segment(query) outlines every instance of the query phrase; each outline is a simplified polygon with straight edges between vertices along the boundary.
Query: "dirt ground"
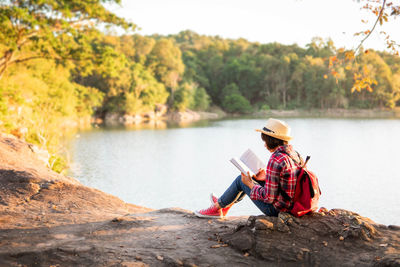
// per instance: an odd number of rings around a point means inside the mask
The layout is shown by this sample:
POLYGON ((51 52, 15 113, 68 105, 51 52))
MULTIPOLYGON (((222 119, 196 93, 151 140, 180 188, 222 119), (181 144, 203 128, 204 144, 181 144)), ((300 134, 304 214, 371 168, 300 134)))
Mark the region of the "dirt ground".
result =
POLYGON ((10 137, 0 136, 0 266, 300 266, 400 266, 400 227, 380 225, 349 211, 343 210, 326 210, 298 219, 284 213, 277 217, 255 216, 228 217, 224 219, 213 220, 196 218, 191 212, 177 208, 154 210, 126 203, 116 197, 82 185, 75 179, 59 175, 49 170, 38 158, 31 146, 22 141, 10 137))

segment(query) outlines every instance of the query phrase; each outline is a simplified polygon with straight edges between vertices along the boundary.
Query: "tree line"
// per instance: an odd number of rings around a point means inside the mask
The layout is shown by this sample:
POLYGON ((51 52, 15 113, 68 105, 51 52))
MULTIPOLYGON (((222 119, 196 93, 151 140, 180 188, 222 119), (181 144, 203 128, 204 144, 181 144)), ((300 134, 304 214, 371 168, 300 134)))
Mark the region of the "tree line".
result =
POLYGON ((76 66, 71 70, 73 82, 85 87, 96 88, 103 96, 103 104, 96 109, 100 115, 109 112, 117 112, 123 114, 141 114, 153 111, 158 104, 167 104, 170 110, 182 111, 187 108, 197 110, 207 110, 210 105, 215 105, 230 113, 248 113, 262 109, 297 109, 358 108, 394 108, 400 104, 400 59, 390 54, 371 50, 360 54, 352 65, 336 66, 333 76, 331 71, 332 58, 340 55, 343 51, 335 48, 334 43, 330 40, 325 41, 320 38, 315 38, 304 48, 294 45, 283 45, 278 43, 262 44, 249 42, 244 39, 232 40, 216 37, 199 35, 191 31, 183 31, 176 35, 162 36, 142 36, 137 34, 120 36, 104 35, 91 43, 99 54, 94 65, 91 61, 90 71, 85 64, 76 66), (367 90, 352 91, 355 76, 367 73, 372 82, 367 90))

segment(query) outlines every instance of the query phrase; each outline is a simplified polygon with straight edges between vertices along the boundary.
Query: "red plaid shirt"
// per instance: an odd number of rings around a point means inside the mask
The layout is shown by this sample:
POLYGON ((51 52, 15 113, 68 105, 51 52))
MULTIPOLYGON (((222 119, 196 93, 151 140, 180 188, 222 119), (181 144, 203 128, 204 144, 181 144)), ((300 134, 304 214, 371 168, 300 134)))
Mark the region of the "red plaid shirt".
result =
POLYGON ((287 211, 293 203, 293 200, 288 200, 283 197, 278 189, 278 184, 280 184, 280 190, 284 190, 290 198, 294 197, 298 168, 294 161, 285 153, 287 153, 298 162, 302 162, 291 145, 285 145, 277 148, 277 150, 271 155, 266 168, 266 175, 265 186, 256 185, 251 189, 250 198, 253 200, 260 200, 274 205, 275 208, 279 211, 287 211), (283 153, 283 151, 287 152, 283 153))

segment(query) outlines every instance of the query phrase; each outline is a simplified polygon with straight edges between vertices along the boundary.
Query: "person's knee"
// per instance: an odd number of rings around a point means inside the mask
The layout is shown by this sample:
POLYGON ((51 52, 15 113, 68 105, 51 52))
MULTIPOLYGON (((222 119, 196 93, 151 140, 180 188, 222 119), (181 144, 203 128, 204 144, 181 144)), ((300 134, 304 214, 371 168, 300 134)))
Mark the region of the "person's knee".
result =
POLYGON ((236 186, 239 191, 242 191, 243 183, 241 177, 241 176, 240 174, 237 178, 236 176, 235 182, 236 186))
POLYGON ((245 192, 245 194, 249 195, 250 191, 250 188, 243 183, 241 177, 241 175, 240 175, 236 178, 235 183, 236 181, 236 185, 239 191, 241 191, 245 192))

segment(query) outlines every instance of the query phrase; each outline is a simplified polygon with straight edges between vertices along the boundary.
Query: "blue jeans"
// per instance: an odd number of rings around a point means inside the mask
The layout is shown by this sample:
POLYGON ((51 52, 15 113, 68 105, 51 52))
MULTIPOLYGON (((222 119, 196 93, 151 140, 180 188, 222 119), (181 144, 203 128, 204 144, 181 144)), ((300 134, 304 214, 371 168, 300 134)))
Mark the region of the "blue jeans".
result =
MULTIPOLYGON (((223 208, 238 202, 243 199, 245 195, 250 196, 251 191, 249 187, 244 184, 241 180, 241 175, 239 175, 233 182, 229 187, 218 200, 219 205, 223 208)), ((251 200, 265 215, 270 216, 277 216, 279 212, 275 209, 273 205, 259 200, 251 200)), ((260 185, 264 186, 264 182, 257 181, 260 185)))

